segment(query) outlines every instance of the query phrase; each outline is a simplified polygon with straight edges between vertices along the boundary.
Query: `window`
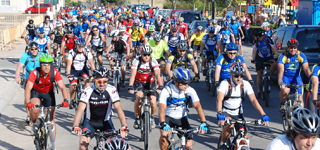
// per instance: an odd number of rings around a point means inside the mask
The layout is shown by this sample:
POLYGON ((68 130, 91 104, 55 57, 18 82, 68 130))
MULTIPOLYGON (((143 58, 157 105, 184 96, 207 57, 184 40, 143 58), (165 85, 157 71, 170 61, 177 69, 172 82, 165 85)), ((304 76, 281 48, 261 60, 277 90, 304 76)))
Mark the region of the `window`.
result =
POLYGON ((196 14, 188 12, 186 13, 181 13, 180 17, 183 17, 184 18, 184 22, 186 23, 190 23, 194 20, 200 20, 200 15, 198 14, 196 14))
POLYGON ((1 0, 1 5, 4 6, 10 6, 10 0, 1 0))
POLYGON ((199 22, 195 25, 197 26, 195 27, 202 26, 204 29, 207 24, 207 22, 199 22))
POLYGON ((281 30, 276 32, 272 35, 272 38, 275 43, 276 44, 281 43, 282 46, 283 42, 282 44, 283 40, 283 38, 285 31, 285 30, 281 30))
POLYGON ((304 30, 297 33, 296 39, 297 39, 299 43, 298 50, 302 51, 303 52, 319 52, 320 48, 320 30, 316 30, 318 29, 314 30, 307 30, 307 32, 304 30))
POLYGON ((282 48, 287 48, 287 41, 292 38, 292 31, 290 30, 286 30, 284 37, 283 36, 282 48))
POLYGON ((32 5, 33 4, 33 0, 29 0, 29 5, 32 5))

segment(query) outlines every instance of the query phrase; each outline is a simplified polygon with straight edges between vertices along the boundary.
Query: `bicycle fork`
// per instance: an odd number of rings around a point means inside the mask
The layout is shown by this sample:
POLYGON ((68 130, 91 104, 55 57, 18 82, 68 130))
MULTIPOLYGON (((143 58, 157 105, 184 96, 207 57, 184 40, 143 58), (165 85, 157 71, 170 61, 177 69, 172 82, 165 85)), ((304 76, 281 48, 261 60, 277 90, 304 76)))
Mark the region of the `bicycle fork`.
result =
POLYGON ((269 94, 271 90, 270 83, 271 79, 270 81, 270 76, 268 76, 268 71, 266 70, 268 70, 266 66, 263 71, 262 82, 263 83, 264 83, 265 80, 267 80, 268 85, 268 89, 266 89, 265 88, 263 84, 262 84, 262 90, 264 93, 265 90, 269 90, 268 91, 269 94))
MULTIPOLYGON (((145 112, 149 112, 150 116, 148 117, 151 117, 151 105, 149 105, 147 101, 149 100, 147 98, 146 95, 143 101, 143 103, 141 109, 141 116, 140 118, 141 122, 140 120, 141 126, 141 132, 147 132, 147 130, 149 130, 151 132, 150 124, 149 127, 150 129, 144 129, 144 122, 143 120, 145 112)), ((150 122, 146 122, 147 123, 151 124, 150 123, 150 122)), ((148 120, 150 121, 150 119, 148 120)))

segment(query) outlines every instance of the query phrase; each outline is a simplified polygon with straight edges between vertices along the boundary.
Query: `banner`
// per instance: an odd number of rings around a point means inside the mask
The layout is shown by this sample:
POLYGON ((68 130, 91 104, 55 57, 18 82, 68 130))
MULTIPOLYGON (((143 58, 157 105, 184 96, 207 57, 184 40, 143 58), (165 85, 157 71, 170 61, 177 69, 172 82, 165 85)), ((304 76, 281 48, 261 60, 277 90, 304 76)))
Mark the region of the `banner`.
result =
POLYGON ((264 0, 264 5, 272 5, 272 0, 264 0))
MULTIPOLYGON (((254 5, 249 5, 248 8, 248 13, 255 13, 255 9, 254 5)), ((255 7, 258 8, 258 6, 255 7)))

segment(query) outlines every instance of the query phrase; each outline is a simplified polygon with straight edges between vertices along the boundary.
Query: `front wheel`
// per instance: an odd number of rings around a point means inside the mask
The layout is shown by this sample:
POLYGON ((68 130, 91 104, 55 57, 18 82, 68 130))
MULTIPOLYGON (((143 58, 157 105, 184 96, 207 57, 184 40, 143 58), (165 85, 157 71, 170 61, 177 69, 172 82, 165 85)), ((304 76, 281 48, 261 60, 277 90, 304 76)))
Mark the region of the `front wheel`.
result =
POLYGON ((211 84, 211 88, 212 96, 215 96, 216 94, 217 87, 216 89, 215 84, 215 74, 214 70, 212 70, 211 75, 212 79, 211 77, 212 81, 211 84))
POLYGON ((268 77, 265 77, 264 81, 263 82, 263 98, 265 102, 267 108, 268 107, 269 107, 268 101, 269 99, 269 91, 268 93, 269 87, 268 89, 269 85, 268 77))
POLYGON ((99 68, 100 67, 99 64, 98 59, 95 55, 95 60, 94 58, 95 62, 94 61, 95 68, 99 68))
POLYGON ((282 123, 284 131, 288 131, 289 127, 288 116, 287 118, 286 112, 284 113, 282 113, 282 117, 281 120, 282 118, 282 123))
POLYGON ((148 150, 148 145, 149 139, 148 135, 149 137, 150 125, 150 114, 147 110, 145 113, 144 111, 144 119, 143 117, 144 124, 143 122, 144 126, 143 128, 144 144, 144 150, 148 150))
POLYGON ((45 136, 45 149, 48 150, 53 150, 55 149, 55 145, 54 136, 53 129, 49 127, 48 126, 48 130, 45 136))
POLYGON ((119 73, 120 72, 116 71, 115 75, 114 78, 115 76, 114 82, 115 80, 114 85, 118 91, 119 93, 120 88, 119 77, 119 73))

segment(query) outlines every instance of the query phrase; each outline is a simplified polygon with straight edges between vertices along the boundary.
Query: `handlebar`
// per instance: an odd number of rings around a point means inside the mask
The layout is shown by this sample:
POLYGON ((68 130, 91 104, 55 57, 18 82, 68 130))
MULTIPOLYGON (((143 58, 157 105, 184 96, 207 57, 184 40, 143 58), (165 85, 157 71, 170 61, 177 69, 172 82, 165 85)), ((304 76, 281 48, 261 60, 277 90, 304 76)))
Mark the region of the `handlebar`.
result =
POLYGON ((286 84, 285 86, 288 88, 293 88, 297 89, 304 86, 302 83, 302 85, 292 84, 286 84))
POLYGON ((59 108, 64 106, 61 104, 59 104, 55 106, 50 106, 46 107, 41 105, 35 105, 34 107, 37 109, 41 109, 42 108, 47 109, 51 109, 55 108, 59 109, 59 108))
POLYGON ((171 128, 172 133, 174 134, 178 134, 183 135, 191 133, 197 134, 199 131, 199 129, 198 128, 192 129, 185 129, 171 128))
POLYGON ((272 60, 265 62, 261 63, 264 65, 270 65, 274 63, 275 61, 273 58, 272 60))
MULTIPOLYGON (((153 89, 147 90, 149 89, 145 89, 142 91, 144 94, 148 94, 152 92, 156 92, 157 90, 158 89, 153 89)), ((140 91, 137 90, 134 91, 135 93, 140 91)))
POLYGON ((230 126, 235 123, 238 123, 243 125, 247 124, 251 124, 252 123, 257 126, 264 126, 264 124, 262 120, 260 119, 252 121, 247 121, 240 119, 241 120, 231 119, 226 119, 226 123, 225 124, 230 126))
POLYGON ((88 128, 87 130, 82 132, 82 135, 88 137, 92 135, 101 137, 105 137, 116 136, 120 135, 120 128, 118 131, 114 130, 106 131, 102 131, 98 130, 94 132, 91 132, 88 128))

